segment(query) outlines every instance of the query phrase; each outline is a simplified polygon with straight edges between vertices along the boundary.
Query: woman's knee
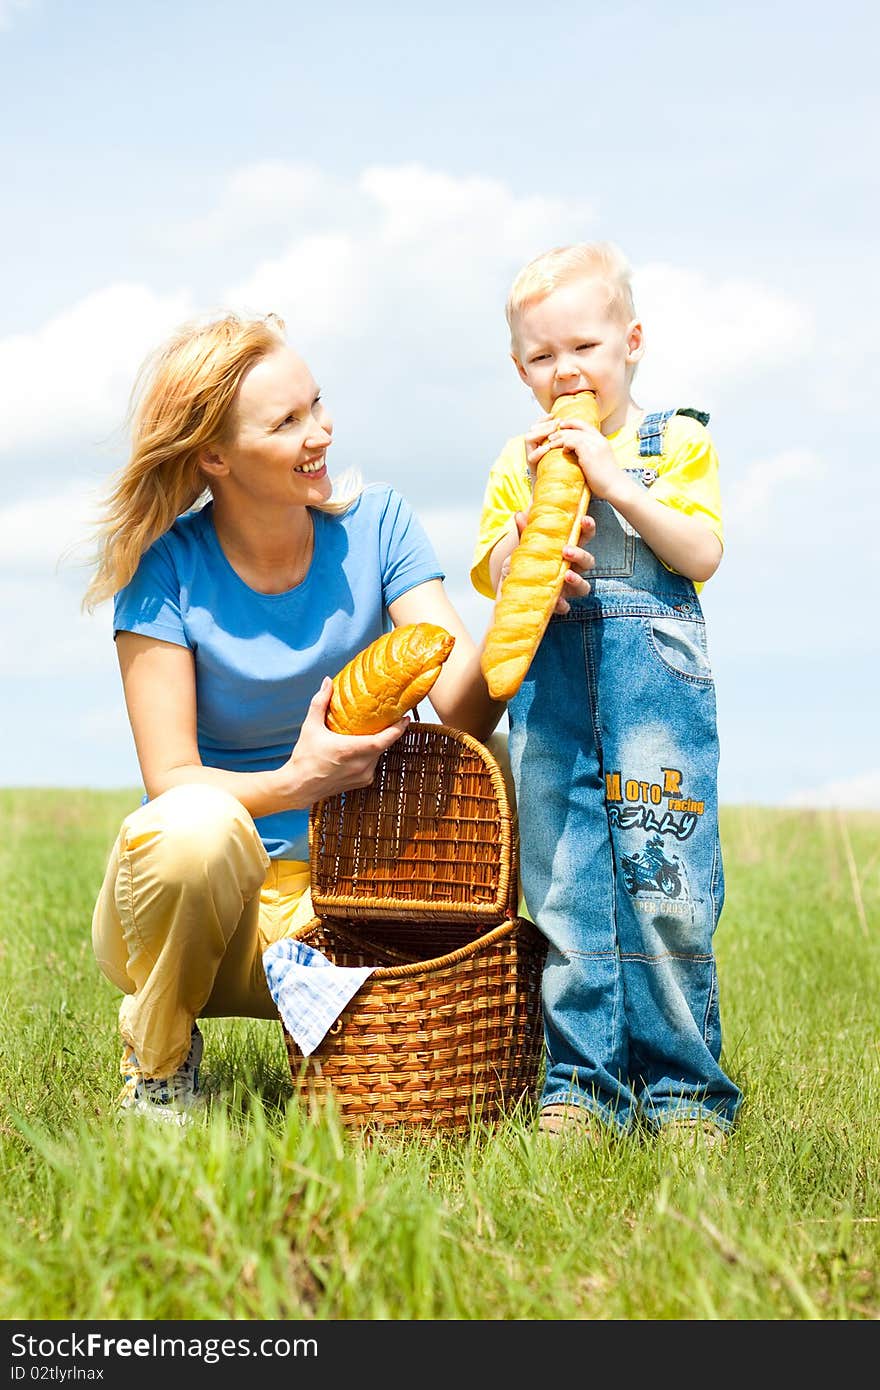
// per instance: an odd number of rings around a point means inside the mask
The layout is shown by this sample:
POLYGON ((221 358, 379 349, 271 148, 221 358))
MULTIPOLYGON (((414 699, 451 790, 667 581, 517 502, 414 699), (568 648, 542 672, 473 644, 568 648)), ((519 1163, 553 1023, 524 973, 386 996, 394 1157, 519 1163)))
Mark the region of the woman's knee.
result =
POLYGON ((237 799, 223 789, 197 784, 188 784, 169 789, 131 814, 123 824, 121 849, 126 856, 148 858, 153 873, 166 882, 179 882, 193 875, 213 874, 223 868, 233 871, 250 882, 253 892, 264 877, 268 860, 251 816, 237 799))

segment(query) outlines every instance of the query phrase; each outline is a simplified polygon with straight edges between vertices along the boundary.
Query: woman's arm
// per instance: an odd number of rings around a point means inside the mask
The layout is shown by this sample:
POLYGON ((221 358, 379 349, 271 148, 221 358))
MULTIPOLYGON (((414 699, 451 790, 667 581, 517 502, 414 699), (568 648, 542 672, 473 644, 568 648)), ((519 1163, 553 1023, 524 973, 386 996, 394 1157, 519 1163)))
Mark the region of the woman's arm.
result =
POLYGON ((127 709, 146 792, 151 799, 174 786, 196 782, 217 786, 233 794, 255 818, 286 809, 306 808, 319 799, 350 788, 369 785, 379 757, 400 736, 407 724, 402 720, 373 736, 336 736, 324 724, 333 683, 326 677, 312 700, 298 740, 289 759, 280 769, 257 773, 239 773, 203 766, 199 754, 196 733, 196 689, 194 659, 190 649, 140 634, 119 631, 116 642, 127 709))
POLYGON ((504 704, 491 700, 480 667, 481 648, 477 646, 447 595, 440 579, 434 579, 418 585, 404 594, 388 607, 395 627, 418 622, 433 623, 443 627, 455 637, 455 644, 430 692, 429 698, 441 721, 451 727, 465 731, 480 739, 485 739, 494 730, 504 711, 504 704))
MULTIPOLYGON (((447 596, 441 580, 435 579, 413 587, 388 607, 395 627, 421 621, 437 623, 455 636, 456 642, 430 693, 430 701, 442 722, 484 740, 496 728, 506 705, 491 699, 480 666, 484 641, 477 646, 447 596)), ((595 523, 591 517, 584 516, 581 528, 581 545, 567 547, 565 553, 572 567, 567 571, 564 591, 557 601, 555 612, 566 613, 569 608, 568 598, 586 596, 591 586, 583 574, 594 566, 593 557, 583 547, 595 535, 595 523)), ((490 559, 491 580, 497 589, 526 521, 526 513, 517 513, 507 533, 495 544, 490 559)))

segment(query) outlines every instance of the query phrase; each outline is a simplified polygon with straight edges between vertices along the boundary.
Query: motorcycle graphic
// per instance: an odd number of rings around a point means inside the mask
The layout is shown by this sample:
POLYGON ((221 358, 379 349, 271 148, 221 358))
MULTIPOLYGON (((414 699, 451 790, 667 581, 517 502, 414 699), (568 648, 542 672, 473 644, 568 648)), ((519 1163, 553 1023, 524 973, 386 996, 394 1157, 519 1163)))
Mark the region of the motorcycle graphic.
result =
POLYGON ((674 855, 671 860, 665 856, 663 841, 658 834, 647 840, 644 854, 636 853, 631 856, 623 855, 621 863, 625 884, 628 891, 634 895, 641 891, 657 889, 669 898, 677 898, 682 890, 682 867, 679 858, 674 855))

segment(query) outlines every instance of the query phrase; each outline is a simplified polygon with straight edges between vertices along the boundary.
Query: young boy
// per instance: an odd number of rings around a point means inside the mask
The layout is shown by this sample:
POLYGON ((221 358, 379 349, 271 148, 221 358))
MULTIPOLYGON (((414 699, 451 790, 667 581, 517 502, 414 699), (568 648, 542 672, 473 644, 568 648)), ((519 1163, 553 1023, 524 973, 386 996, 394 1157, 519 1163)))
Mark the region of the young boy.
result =
POLYGON ((657 1133, 709 1144, 729 1131, 743 1096, 719 1065, 721 1034, 713 935, 725 895, 717 818, 717 743, 714 689, 698 592, 720 564, 723 546, 716 455, 702 412, 680 409, 645 415, 632 398, 633 377, 643 353, 643 329, 633 306, 628 265, 616 246, 589 242, 550 251, 523 267, 513 283, 507 306, 513 363, 545 413, 559 395, 591 390, 599 406, 600 430, 576 419, 561 425, 546 412, 526 434, 509 441, 489 474, 471 576, 476 589, 493 599, 518 536, 538 463, 549 448, 564 447, 576 454, 590 491, 595 531, 590 591, 553 615, 522 685, 509 706, 509 749, 518 807, 522 885, 528 911, 549 942, 543 981, 546 1067, 538 1128, 551 1133, 582 1127, 594 1138, 602 1121, 627 1131, 639 1122, 657 1133))

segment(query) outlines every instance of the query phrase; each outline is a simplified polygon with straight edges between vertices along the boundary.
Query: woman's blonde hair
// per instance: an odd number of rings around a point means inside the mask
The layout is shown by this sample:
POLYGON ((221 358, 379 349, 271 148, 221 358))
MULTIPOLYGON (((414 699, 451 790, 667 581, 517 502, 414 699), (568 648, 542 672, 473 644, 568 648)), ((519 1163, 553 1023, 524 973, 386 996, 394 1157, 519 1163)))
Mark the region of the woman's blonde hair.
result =
MULTIPOLYGON (((234 422, 234 406, 239 385, 250 365, 284 345, 285 322, 273 313, 248 318, 231 312, 210 319, 187 322, 145 359, 135 379, 128 415, 133 441, 128 461, 116 476, 94 535, 97 548, 94 574, 82 601, 88 612, 129 583, 145 551, 174 524, 176 518, 206 500, 210 491, 198 464, 201 450, 227 440, 234 422)), ((339 481, 339 496, 321 505, 320 510, 338 514, 350 507, 362 489, 359 477, 351 472, 339 481)))
POLYGON ((512 342, 515 337, 515 322, 518 315, 528 304, 542 300, 554 290, 577 279, 598 279, 608 288, 608 311, 627 323, 636 317, 631 285, 631 269, 623 252, 613 243, 607 242, 585 242, 554 248, 533 259, 518 272, 511 287, 506 304, 506 315, 512 342))

